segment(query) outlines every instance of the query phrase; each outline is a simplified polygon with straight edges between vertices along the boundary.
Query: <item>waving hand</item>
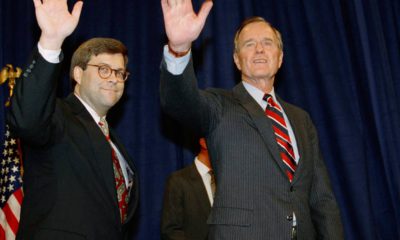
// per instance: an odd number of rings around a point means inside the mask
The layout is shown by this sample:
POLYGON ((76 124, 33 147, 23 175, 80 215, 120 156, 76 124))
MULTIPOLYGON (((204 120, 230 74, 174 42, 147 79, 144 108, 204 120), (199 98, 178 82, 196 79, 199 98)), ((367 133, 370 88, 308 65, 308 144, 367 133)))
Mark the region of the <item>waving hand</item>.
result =
POLYGON ((46 49, 60 49, 64 39, 72 33, 78 24, 83 4, 83 2, 81 1, 76 2, 71 13, 69 12, 67 4, 67 0, 33 0, 35 8, 36 16, 37 21, 42 32, 39 42, 40 42, 40 45, 46 49))
POLYGON ((175 51, 179 52, 183 52, 189 49, 193 41, 198 37, 204 26, 207 17, 214 3, 210 0, 206 0, 202 5, 200 10, 198 14, 195 13, 193 9, 191 0, 161 0, 161 2, 164 18, 165 28, 169 41, 169 46, 175 51))

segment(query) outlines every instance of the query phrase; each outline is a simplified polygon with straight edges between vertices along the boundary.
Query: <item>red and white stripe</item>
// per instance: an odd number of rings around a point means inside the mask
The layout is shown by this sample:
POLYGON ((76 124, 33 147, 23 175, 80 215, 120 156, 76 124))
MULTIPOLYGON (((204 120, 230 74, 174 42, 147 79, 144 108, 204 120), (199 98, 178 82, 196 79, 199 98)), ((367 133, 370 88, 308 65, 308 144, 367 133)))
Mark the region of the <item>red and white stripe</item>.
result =
POLYGON ((268 118, 269 118, 284 128, 287 129, 286 124, 283 118, 276 113, 268 109, 266 111, 268 118))
POLYGON ((282 111, 281 107, 276 103, 275 103, 273 99, 270 95, 264 97, 268 104, 265 111, 266 115, 272 122, 272 126, 278 146, 280 147, 281 151, 280 155, 282 160, 287 167, 286 173, 290 181, 292 181, 295 172, 297 168, 297 165, 295 161, 295 156, 293 148, 291 142, 287 127, 282 111))
POLYGON ((18 229, 20 217, 20 213, 23 196, 23 191, 21 187, 12 194, 5 205, 0 211, 0 240, 14 240, 16 236, 18 229))

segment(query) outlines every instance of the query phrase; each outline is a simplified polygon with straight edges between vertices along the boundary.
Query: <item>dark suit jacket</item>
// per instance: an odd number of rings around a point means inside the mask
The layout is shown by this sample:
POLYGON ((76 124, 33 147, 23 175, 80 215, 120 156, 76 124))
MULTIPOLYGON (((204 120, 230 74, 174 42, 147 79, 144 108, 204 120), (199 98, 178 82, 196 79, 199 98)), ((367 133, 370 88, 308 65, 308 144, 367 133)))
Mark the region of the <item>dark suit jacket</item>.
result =
POLYGON ((218 187, 209 219, 210 229, 209 235, 210 239, 226 240, 289 239, 292 225, 292 211, 297 216, 298 239, 310 240, 315 239, 343 239, 343 233, 339 210, 331 187, 327 171, 320 153, 317 132, 308 114, 299 108, 285 102, 278 98, 289 120, 295 134, 300 156, 299 164, 292 183, 288 181, 270 122, 261 108, 240 83, 231 90, 211 89, 204 91, 198 89, 192 62, 191 60, 183 73, 177 77, 167 72, 165 61, 161 67, 161 102, 165 111, 183 123, 200 130, 206 139, 218 187))
POLYGON ((60 73, 61 64, 52 64, 43 59, 36 49, 33 53, 30 65, 25 71, 22 79, 18 80, 12 100, 12 106, 8 118, 12 130, 22 141, 24 161, 24 190, 25 194, 22 206, 20 223, 17 239, 58 240, 56 239, 83 240, 124 239, 137 205, 138 199, 138 175, 132 160, 114 132, 110 130, 111 138, 134 171, 134 186, 132 190, 129 205, 127 221, 121 225, 111 155, 111 148, 100 129, 89 113, 77 98, 72 94, 64 100, 56 99, 56 86, 60 73))
POLYGON ((194 163, 186 167, 171 174, 167 181, 164 196, 163 209, 161 223, 161 227, 162 239, 169 240, 203 240, 207 239, 208 231, 207 219, 210 212, 210 204, 206 190, 201 177, 194 163))

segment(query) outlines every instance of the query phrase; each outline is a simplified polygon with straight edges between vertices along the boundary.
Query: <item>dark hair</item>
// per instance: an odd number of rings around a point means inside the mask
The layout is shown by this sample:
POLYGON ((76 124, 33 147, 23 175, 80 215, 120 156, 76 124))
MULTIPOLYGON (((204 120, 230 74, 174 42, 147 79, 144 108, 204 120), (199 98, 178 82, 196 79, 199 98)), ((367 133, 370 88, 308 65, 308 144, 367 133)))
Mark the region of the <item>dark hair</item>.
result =
MULTIPOLYGON (((71 61, 70 72, 70 76, 71 80, 75 79, 74 78, 73 73, 74 67, 78 66, 85 70, 92 56, 96 56, 103 53, 112 54, 122 54, 124 58, 124 63, 126 67, 128 60, 128 54, 126 46, 118 40, 110 38, 93 38, 80 45, 73 55, 71 61)), ((75 81, 73 81, 73 85, 75 81)))
POLYGON ((281 35, 279 31, 263 18, 258 16, 253 16, 243 21, 236 32, 234 39, 234 52, 237 52, 238 50, 238 41, 240 34, 244 28, 248 25, 252 23, 259 22, 263 22, 267 24, 273 31, 278 41, 278 48, 283 51, 283 43, 281 35))

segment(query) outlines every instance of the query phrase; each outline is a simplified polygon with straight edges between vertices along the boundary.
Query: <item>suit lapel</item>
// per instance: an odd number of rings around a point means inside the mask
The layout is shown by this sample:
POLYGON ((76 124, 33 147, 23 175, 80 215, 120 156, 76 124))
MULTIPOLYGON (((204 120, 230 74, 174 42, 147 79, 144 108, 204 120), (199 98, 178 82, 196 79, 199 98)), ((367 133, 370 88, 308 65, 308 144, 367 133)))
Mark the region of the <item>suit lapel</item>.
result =
POLYGON ((301 158, 304 156, 305 152, 305 145, 307 137, 306 136, 305 129, 306 128, 302 127, 303 123, 298 121, 301 119, 296 115, 294 111, 292 111, 292 107, 287 103, 278 97, 277 97, 279 102, 283 108, 286 115, 289 120, 291 126, 296 140, 296 143, 299 154, 299 159, 298 164, 292 183, 295 183, 299 178, 304 170, 304 158, 301 158))
POLYGON ((246 109, 250 117, 253 121, 261 136, 267 146, 269 151, 281 170, 286 176, 285 170, 286 168, 280 156, 280 152, 277 145, 275 137, 270 120, 266 117, 265 113, 259 105, 251 96, 244 87, 242 83, 240 83, 234 87, 233 91, 234 95, 238 100, 241 105, 246 109))
POLYGON ((201 208, 203 213, 208 214, 210 210, 211 206, 206 189, 205 188, 203 181, 194 163, 189 166, 188 177, 189 180, 190 178, 191 189, 199 200, 199 204, 201 208))
POLYGON ((114 217, 120 221, 117 196, 116 195, 114 174, 112 162, 111 157, 111 146, 107 141, 104 135, 92 117, 79 100, 72 94, 67 97, 66 101, 68 102, 77 118, 84 127, 86 131, 88 139, 93 144, 86 146, 91 148, 93 156, 93 162, 92 167, 98 169, 93 172, 100 173, 99 181, 103 181, 103 186, 106 186, 107 196, 106 195, 107 202, 111 202, 115 209, 114 213, 114 217))
POLYGON ((121 154, 122 154, 126 161, 129 166, 134 172, 136 175, 135 166, 132 160, 121 142, 120 141, 116 136, 115 131, 111 128, 109 129, 110 133, 110 137, 112 141, 117 147, 121 154))

